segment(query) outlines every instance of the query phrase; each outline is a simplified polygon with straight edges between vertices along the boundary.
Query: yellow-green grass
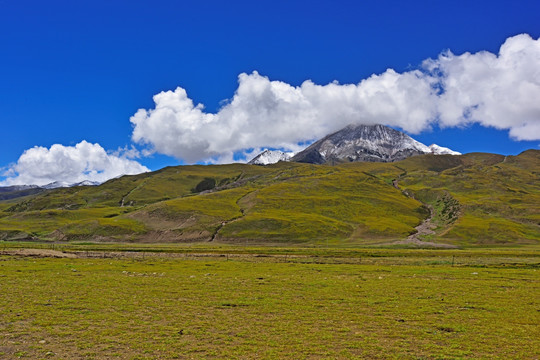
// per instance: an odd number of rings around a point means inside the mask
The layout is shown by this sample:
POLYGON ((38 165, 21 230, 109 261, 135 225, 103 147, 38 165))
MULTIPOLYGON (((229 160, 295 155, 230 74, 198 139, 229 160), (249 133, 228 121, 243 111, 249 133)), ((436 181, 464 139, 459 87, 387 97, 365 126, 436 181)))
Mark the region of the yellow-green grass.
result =
POLYGON ((21 212, 12 214, 8 217, 0 218, 0 228, 6 232, 18 232, 40 237, 43 239, 48 239, 52 237, 51 233, 57 230, 63 234, 74 238, 81 237, 88 237, 98 235, 104 236, 109 235, 128 234, 144 232, 145 229, 143 225, 135 220, 117 217, 124 212, 122 208, 103 207, 98 208, 89 208, 73 210, 53 210, 31 211, 21 212))
POLYGON ((420 199, 437 207, 444 194, 448 194, 459 203, 459 210, 455 215, 455 221, 450 224, 439 222, 442 239, 460 243, 489 243, 496 244, 518 242, 537 242, 540 238, 540 224, 537 220, 540 213, 540 163, 537 152, 529 151, 519 156, 506 158, 490 154, 467 154, 462 160, 466 166, 460 166, 435 173, 424 170, 410 172, 400 180, 400 186, 411 191, 420 199))
MULTIPOLYGON (((489 245, 482 247, 473 247, 449 249, 423 248, 403 248, 388 246, 368 246, 353 243, 328 246, 324 243, 285 244, 272 246, 258 245, 252 245, 210 242, 174 243, 150 243, 86 241, 58 242, 20 241, 12 241, 0 240, 0 250, 21 249, 49 249, 76 253, 88 251, 101 251, 109 253, 123 252, 128 253, 146 252, 150 253, 183 254, 195 253, 210 254, 257 254, 280 255, 302 255, 318 257, 330 257, 363 258, 367 257, 382 258, 409 258, 413 259, 431 257, 470 259, 493 258, 499 263, 513 257, 538 259, 539 244, 512 244, 502 247, 493 247, 489 245)), ((469 260, 463 263, 473 265, 469 260)), ((485 264, 476 262, 478 266, 485 264)))
POLYGON ((13 205, 7 202, 0 202, 0 216, 3 216, 8 215, 3 211, 5 210, 12 206, 13 205))
POLYGON ((425 215, 419 202, 409 198, 383 181, 356 170, 335 169, 331 174, 307 176, 299 180, 295 178, 266 186, 254 192, 246 206, 246 216, 223 228, 223 237, 264 238, 311 240, 333 238, 349 239, 356 232, 364 236, 399 237, 414 232, 414 228, 425 215))
POLYGON ((167 168, 159 172, 158 176, 148 177, 144 183, 130 191, 125 198, 125 203, 133 202, 135 204, 146 204, 155 202, 161 200, 173 199, 191 194, 196 185, 206 178, 210 178, 215 180, 217 186, 225 186, 234 184, 234 182, 249 179, 273 171, 271 168, 256 166, 250 166, 239 164, 233 164, 229 165, 207 166, 200 165, 196 166, 173 167, 167 168))
MULTIPOLYGON (((103 237, 114 238, 115 236, 125 235, 134 235, 147 232, 147 229, 144 224, 135 220, 126 218, 98 218, 100 219, 82 220, 84 221, 75 222, 61 228, 62 235, 74 239, 80 238, 85 239, 99 237, 103 237)), ((125 237, 121 236, 120 239, 125 239, 125 237)))
POLYGON ((476 216, 467 212, 457 220, 455 224, 443 237, 453 239, 462 239, 463 244, 500 244, 525 243, 527 242, 536 243, 535 239, 540 239, 538 232, 533 226, 527 226, 521 223, 498 217, 482 216, 476 216))
POLYGON ((57 189, 32 197, 20 203, 18 207, 14 207, 15 210, 37 210, 62 208, 67 209, 101 206, 120 206, 124 198, 124 204, 142 205, 192 194, 192 189, 205 178, 214 178, 217 184, 225 185, 239 179, 250 178, 272 171, 272 168, 239 164, 216 166, 190 166, 168 167, 155 172, 123 177, 111 180, 99 186, 87 186, 57 189))
POLYGON ((238 204, 238 200, 252 191, 248 186, 238 188, 228 189, 216 192, 169 200, 150 205, 127 216, 143 223, 150 229, 157 231, 174 231, 177 238, 187 240, 210 240, 215 232, 223 223, 237 218, 243 215, 242 210, 238 204))
POLYGON ((413 231, 413 226, 417 225, 423 216, 419 203, 405 196, 385 182, 356 169, 348 170, 294 164, 290 166, 276 165, 277 172, 268 167, 266 171, 272 171, 272 177, 258 178, 248 184, 237 188, 195 196, 183 197, 156 203, 135 212, 128 216, 144 222, 150 228, 161 229, 168 224, 170 230, 180 229, 191 237, 193 231, 204 231, 208 238, 224 223, 219 235, 220 239, 278 239, 284 241, 302 241, 325 238, 349 238, 355 229, 362 227, 366 233, 379 233, 383 236, 389 234, 407 234, 413 231), (391 192, 382 199, 377 192, 391 192))
MULTIPOLYGON (((513 258, 512 251, 494 252, 492 257, 478 251, 481 263, 493 259, 492 265, 474 266, 462 265, 452 266, 447 256, 444 262, 424 257, 425 251, 380 250, 403 255, 399 258, 378 257, 355 259, 345 257, 323 260, 319 257, 199 257, 128 259, 56 259, 0 257, 0 277, 2 284, 0 296, 0 358, 55 359, 182 359, 186 358, 271 359, 343 358, 396 359, 533 359, 540 356, 540 282, 537 275, 539 259, 535 257, 532 263, 520 263, 519 250, 513 258)), ((475 262, 474 252, 468 252, 470 264, 475 262)))
POLYGON ((417 156, 395 163, 350 163, 337 166, 283 163, 263 167, 238 164, 215 166, 183 166, 166 168, 156 172, 114 179, 98 187, 81 187, 48 191, 42 194, 0 203, 0 239, 21 238, 22 233, 45 239, 53 232, 56 239, 73 240, 109 237, 113 240, 148 241, 222 241, 226 242, 331 243, 335 245, 389 242, 407 237, 421 221, 430 215, 423 203, 431 205, 434 211, 432 222, 438 227, 435 234, 425 238, 435 242, 448 242, 462 246, 470 245, 532 243, 540 241, 540 151, 531 150, 517 156, 506 157, 498 155, 477 153, 460 156, 417 156), (209 192, 194 193, 209 183, 217 186, 209 192))
POLYGON ((337 239, 348 239, 352 236, 359 238, 363 236, 374 237, 405 236, 413 232, 415 227, 426 214, 419 202, 409 198, 383 180, 369 175, 357 169, 348 169, 297 165, 282 169, 271 180, 264 178, 243 187, 195 196, 179 198, 158 203, 137 211, 129 216, 145 222, 150 228, 157 217, 176 220, 176 224, 171 223, 172 229, 183 229, 189 234, 189 230, 184 224, 191 226, 194 217, 197 221, 197 231, 204 229, 208 238, 216 231, 216 227, 220 227, 219 238, 226 241, 239 240, 276 240, 289 242, 337 239))

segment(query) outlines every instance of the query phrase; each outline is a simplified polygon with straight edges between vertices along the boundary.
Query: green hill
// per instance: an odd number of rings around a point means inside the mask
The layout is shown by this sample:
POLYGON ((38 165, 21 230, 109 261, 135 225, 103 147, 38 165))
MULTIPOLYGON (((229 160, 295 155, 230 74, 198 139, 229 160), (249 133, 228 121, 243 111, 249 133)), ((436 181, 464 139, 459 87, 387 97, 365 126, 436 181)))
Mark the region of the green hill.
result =
POLYGON ((540 239, 540 151, 530 150, 515 156, 474 153, 461 156, 439 155, 423 155, 392 163, 348 163, 335 166, 292 163, 282 163, 266 166, 235 164, 230 165, 169 167, 155 172, 117 178, 96 187, 91 186, 57 189, 17 199, 0 201, 0 239, 9 240, 35 238, 42 240, 71 241, 75 240, 165 242, 211 242, 274 244, 294 243, 363 244, 387 244, 407 238, 424 219, 431 218, 435 233, 420 238, 429 242, 462 245, 511 244, 537 243, 540 239))

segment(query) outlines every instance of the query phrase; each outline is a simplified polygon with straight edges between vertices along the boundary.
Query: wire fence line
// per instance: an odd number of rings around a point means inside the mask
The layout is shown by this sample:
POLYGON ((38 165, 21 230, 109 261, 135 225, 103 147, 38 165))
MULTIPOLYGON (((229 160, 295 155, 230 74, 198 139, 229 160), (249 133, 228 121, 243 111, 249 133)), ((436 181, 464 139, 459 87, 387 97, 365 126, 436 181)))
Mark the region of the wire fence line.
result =
POLYGON ((396 266, 400 265, 419 266, 440 266, 461 267, 465 266, 480 267, 505 267, 512 268, 529 267, 540 268, 540 252, 534 252, 515 255, 509 253, 495 254, 468 253, 460 255, 453 253, 436 252, 432 255, 411 250, 393 257, 391 253, 375 253, 362 256, 354 253, 348 256, 345 252, 339 255, 332 254, 331 249, 327 255, 323 253, 311 254, 305 254, 245 253, 234 251, 228 252, 223 250, 217 251, 169 251, 161 250, 157 251, 133 250, 106 250, 76 249, 69 245, 65 246, 54 244, 34 244, 38 246, 26 247, 0 247, 0 256, 42 257, 61 258, 104 259, 120 259, 138 261, 175 259, 173 260, 216 261, 268 262, 308 264, 340 264, 363 265, 385 265, 396 266))

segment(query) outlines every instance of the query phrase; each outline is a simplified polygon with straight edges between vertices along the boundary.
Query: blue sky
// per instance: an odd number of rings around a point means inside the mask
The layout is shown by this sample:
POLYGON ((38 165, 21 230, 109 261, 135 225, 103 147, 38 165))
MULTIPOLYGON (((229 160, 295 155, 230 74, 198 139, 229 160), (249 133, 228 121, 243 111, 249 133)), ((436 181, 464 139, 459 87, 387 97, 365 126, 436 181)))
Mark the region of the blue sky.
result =
MULTIPOLYGON (((540 1, 458 1, 446 2, 424 1, 228 1, 58 1, 0 0, 0 119, 2 128, 0 146, 0 163, 5 179, 24 171, 24 167, 13 167, 25 150, 38 146, 48 149, 54 144, 72 148, 83 141, 101 146, 107 154, 128 158, 128 154, 117 149, 137 149, 142 153, 134 160, 152 170, 185 162, 179 155, 184 150, 158 144, 150 135, 141 135, 136 143, 132 137, 135 125, 130 119, 140 108, 149 110, 155 107, 152 97, 161 92, 183 87, 195 104, 204 104, 205 113, 215 113, 239 90, 238 74, 246 73, 250 79, 254 71, 270 81, 280 81, 295 88, 308 79, 320 86, 337 80, 340 84, 357 84, 373 74, 383 74, 389 67, 400 74, 420 68, 423 61, 430 58, 435 59, 448 48, 456 55, 486 51, 496 54, 508 38, 525 32, 535 41, 540 35, 540 1), (149 156, 148 148, 163 149, 149 156)), ((461 123, 456 127, 441 128, 436 124, 420 131, 408 131, 418 140, 428 144, 435 143, 463 152, 480 151, 515 154, 529 148, 539 148, 540 133, 517 142, 509 137, 507 130, 461 123)), ((87 151, 103 159, 101 150, 94 147, 87 151)), ((68 172, 62 167, 52 177, 68 172)), ((133 163, 125 163, 126 168, 137 169, 133 163)), ((86 168, 81 176, 95 170, 86 168)), ((97 173, 108 172, 98 167, 97 173)))

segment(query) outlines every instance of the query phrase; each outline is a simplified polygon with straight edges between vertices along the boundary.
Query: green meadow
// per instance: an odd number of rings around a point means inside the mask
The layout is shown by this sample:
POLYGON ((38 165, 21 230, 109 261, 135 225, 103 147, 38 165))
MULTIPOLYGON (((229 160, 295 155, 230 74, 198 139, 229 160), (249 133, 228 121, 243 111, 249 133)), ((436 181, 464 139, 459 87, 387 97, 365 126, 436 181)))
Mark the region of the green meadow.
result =
POLYGON ((416 227, 430 216, 434 233, 423 235, 423 240, 443 246, 508 246, 538 244, 540 240, 540 150, 529 150, 517 156, 475 153, 460 156, 442 155, 425 155, 412 157, 396 163, 344 163, 331 166, 294 163, 282 163, 266 166, 237 164, 208 166, 186 166, 170 167, 154 172, 114 179, 101 185, 66 188, 0 201, 0 240, 18 241, 25 240, 60 242, 90 241, 148 243, 188 243, 209 242, 226 244, 273 245, 299 245, 332 244, 338 246, 358 246, 392 244, 416 233, 416 227))
POLYGON ((241 165, 169 167, 155 172, 118 178, 101 185, 57 189, 29 195, 5 194, 0 206, 0 359, 477 359, 540 359, 540 151, 530 150, 519 155, 469 154, 461 156, 418 156, 394 163, 344 163, 331 166, 289 163, 260 166, 241 165), (414 235, 427 218, 432 231, 414 235))
POLYGON ((372 248, 270 247, 82 244, 63 247, 35 244, 36 251, 54 251, 48 255, 77 256, 72 259, 22 255, 29 243, 0 243, 0 358, 12 359, 414 359, 536 359, 540 357, 540 258, 537 246, 499 249, 438 250, 372 248))

